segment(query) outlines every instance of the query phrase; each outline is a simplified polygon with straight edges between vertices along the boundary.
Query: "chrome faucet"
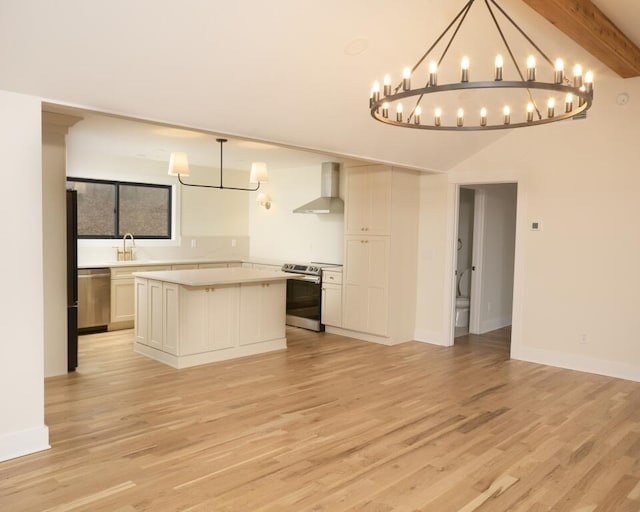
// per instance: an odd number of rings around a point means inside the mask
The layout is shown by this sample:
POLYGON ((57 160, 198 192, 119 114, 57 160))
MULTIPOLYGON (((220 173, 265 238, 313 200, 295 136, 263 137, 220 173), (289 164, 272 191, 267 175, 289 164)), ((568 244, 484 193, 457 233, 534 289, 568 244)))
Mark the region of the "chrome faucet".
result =
POLYGON ((135 246, 135 241, 134 236, 131 232, 124 233, 123 239, 122 250, 118 249, 117 252, 117 260, 133 260, 133 250, 135 246), (131 241, 131 247, 127 248, 126 243, 128 237, 131 241))

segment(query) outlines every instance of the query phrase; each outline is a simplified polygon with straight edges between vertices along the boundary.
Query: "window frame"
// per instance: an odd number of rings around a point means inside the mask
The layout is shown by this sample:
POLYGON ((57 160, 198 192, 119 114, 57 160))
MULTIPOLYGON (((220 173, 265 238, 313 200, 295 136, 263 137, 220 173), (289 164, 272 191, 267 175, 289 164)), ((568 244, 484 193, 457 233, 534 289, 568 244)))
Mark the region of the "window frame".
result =
POLYGON ((84 240, 119 240, 125 235, 119 236, 118 233, 120 226, 120 186, 132 186, 163 189, 167 191, 168 195, 167 202, 167 217, 166 222, 168 234, 166 236, 140 235, 134 234, 136 240, 172 240, 173 232, 172 233, 173 197, 173 189, 172 185, 148 183, 98 179, 90 178, 68 177, 66 179, 67 183, 71 182, 92 183, 106 185, 113 185, 115 191, 114 204, 114 222, 113 229, 114 235, 82 235, 78 234, 77 238, 84 240))

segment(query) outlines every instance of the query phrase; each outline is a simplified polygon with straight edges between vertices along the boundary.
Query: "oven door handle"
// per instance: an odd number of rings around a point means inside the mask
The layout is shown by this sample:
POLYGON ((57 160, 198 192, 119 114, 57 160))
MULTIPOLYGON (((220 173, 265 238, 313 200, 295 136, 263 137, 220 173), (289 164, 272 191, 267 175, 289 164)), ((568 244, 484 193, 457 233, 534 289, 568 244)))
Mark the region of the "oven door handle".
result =
POLYGON ((309 282, 315 284, 320 284, 322 279, 318 276, 302 275, 297 275, 293 277, 291 277, 291 279, 309 282))

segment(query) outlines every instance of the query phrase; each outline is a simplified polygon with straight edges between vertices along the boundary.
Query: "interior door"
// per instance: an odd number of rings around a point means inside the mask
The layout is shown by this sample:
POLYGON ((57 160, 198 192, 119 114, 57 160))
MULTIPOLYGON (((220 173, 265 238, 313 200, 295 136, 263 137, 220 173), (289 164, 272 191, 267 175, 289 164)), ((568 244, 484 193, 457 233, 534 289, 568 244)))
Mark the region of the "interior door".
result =
POLYGON ((471 285, 469 332, 473 334, 480 334, 480 320, 482 289, 482 279, 485 213, 486 195, 485 191, 481 189, 476 189, 475 194, 474 211, 473 234, 471 285))

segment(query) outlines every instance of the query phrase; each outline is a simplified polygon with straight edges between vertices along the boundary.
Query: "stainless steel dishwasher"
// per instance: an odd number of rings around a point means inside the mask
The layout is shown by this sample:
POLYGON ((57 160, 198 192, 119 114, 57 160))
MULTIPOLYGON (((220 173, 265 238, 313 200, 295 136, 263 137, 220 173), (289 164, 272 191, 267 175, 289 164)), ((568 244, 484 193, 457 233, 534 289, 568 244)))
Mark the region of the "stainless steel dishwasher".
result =
POLYGON ((79 333, 97 332, 106 330, 110 319, 110 268, 78 269, 78 327, 79 333))

